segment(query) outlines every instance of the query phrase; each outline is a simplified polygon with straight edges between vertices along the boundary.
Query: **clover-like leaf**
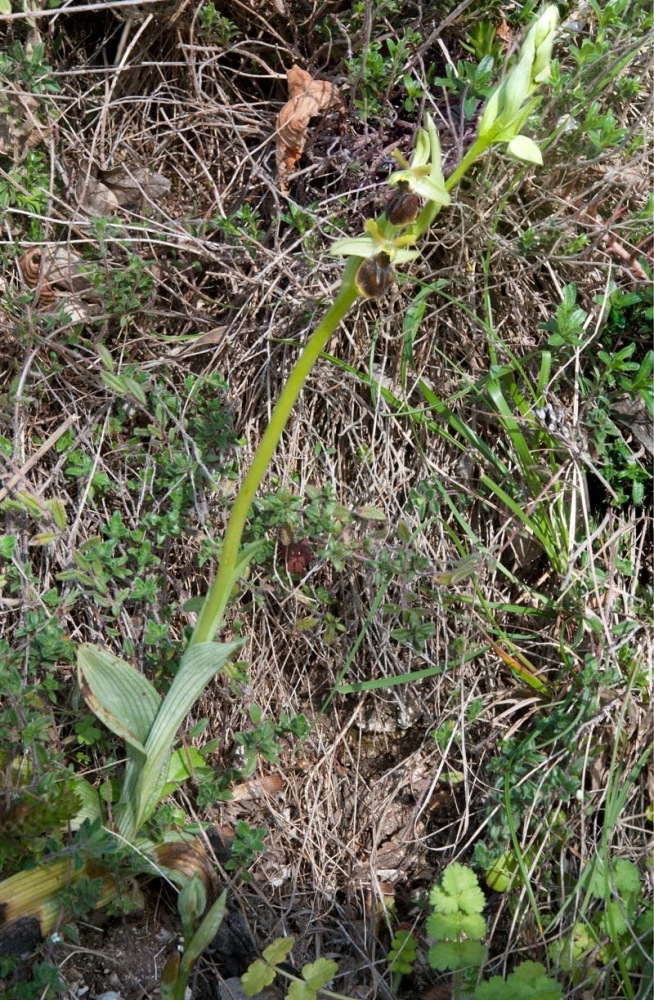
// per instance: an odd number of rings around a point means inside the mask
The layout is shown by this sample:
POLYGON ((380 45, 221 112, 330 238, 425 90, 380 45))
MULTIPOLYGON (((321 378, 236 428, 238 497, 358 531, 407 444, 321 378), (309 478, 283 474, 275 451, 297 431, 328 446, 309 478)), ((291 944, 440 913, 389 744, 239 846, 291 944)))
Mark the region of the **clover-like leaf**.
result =
POLYGON ((471 869, 457 863, 453 863, 444 871, 440 887, 436 886, 431 890, 430 901, 436 913, 449 914, 459 911, 466 913, 481 913, 485 904, 485 898, 479 886, 478 879, 471 869))
POLYGON ((276 976, 276 969, 261 959, 257 959, 252 963, 241 977, 241 985, 246 996, 250 997, 259 993, 266 987, 272 984, 276 976))
POLYGON ((312 963, 305 964, 302 968, 302 975, 307 984, 313 989, 317 990, 321 988, 335 976, 338 970, 338 965, 335 961, 323 958, 321 958, 312 963))
POLYGON ((278 965, 288 957, 295 943, 295 936, 280 938, 275 939, 262 953, 264 959, 272 965, 278 965))
POLYGON ((403 975, 407 975, 411 973, 416 959, 417 948, 415 938, 409 930, 398 930, 394 936, 389 950, 388 959, 389 968, 392 973, 403 975))

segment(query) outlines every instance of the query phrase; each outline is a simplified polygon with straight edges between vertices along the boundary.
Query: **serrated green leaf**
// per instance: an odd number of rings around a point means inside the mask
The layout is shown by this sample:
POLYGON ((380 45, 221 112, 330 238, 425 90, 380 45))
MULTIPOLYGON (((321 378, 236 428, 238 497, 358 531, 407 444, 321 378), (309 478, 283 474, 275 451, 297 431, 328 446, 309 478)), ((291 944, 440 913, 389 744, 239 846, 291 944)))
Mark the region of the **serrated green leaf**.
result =
POLYGON ((7 15, 11 13, 11 0, 0 0, 0 14, 7 14, 7 15))
POLYGON ((540 963, 532 961, 525 961, 515 968, 510 977, 517 981, 528 983, 541 976, 546 973, 545 967, 540 963))
POLYGON ((546 975, 546 971, 542 964, 531 961, 524 961, 508 977, 506 981, 498 976, 494 977, 479 985, 475 992, 475 1000, 563 1000, 563 993, 560 985, 546 975))
POLYGON ((88 819, 90 822, 103 817, 103 813, 98 790, 87 781, 81 777, 77 777, 74 782, 73 786, 73 790, 78 797, 80 805, 79 810, 69 822, 71 830, 75 831, 79 829, 84 821, 88 819))
POLYGON ((636 865, 628 860, 619 858, 614 861, 613 867, 615 886, 618 893, 622 896, 635 894, 639 894, 641 889, 640 880, 640 874, 636 865))
POLYGON ((280 938, 275 939, 262 953, 265 960, 273 965, 277 965, 286 960, 292 949, 295 943, 295 936, 280 938))
POLYGON ((563 994, 560 985, 547 976, 544 968, 539 962, 525 961, 505 980, 499 976, 495 976, 479 984, 475 991, 475 1000, 562 1000, 563 994))
POLYGON ((338 965, 335 961, 323 958, 321 958, 312 963, 305 964, 302 968, 302 975, 306 983, 314 990, 320 989, 336 975, 338 971, 338 965))
POLYGON ((396 932, 390 947, 388 957, 389 968, 391 972, 401 975, 407 975, 412 972, 416 957, 417 951, 417 946, 416 941, 412 933, 407 930, 400 930, 396 932))
POLYGON ((627 929, 627 922, 622 908, 620 904, 616 899, 608 902, 600 921, 600 929, 603 934, 610 937, 614 934, 624 934, 627 929))
POLYGON ((454 913, 459 910, 465 913, 481 913, 485 904, 485 898, 479 886, 478 879, 472 870, 458 863, 452 863, 444 872, 441 881, 441 886, 434 887, 430 894, 430 901, 435 911, 444 914, 454 913))
POLYGON ((256 959, 241 977, 241 985, 246 996, 250 997, 259 993, 266 987, 272 984, 276 976, 276 969, 260 959, 256 959))

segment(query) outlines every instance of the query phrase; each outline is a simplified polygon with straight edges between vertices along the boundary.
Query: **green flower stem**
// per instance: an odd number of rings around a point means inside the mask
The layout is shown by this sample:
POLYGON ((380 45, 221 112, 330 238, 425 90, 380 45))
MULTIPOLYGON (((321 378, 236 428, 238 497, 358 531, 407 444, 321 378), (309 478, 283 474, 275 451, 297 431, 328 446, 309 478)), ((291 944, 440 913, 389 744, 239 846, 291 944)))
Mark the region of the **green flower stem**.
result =
POLYGON ((225 591, 230 585, 238 557, 243 530, 256 492, 263 478, 289 418, 294 405, 313 366, 333 334, 358 297, 354 278, 361 260, 353 257, 347 264, 339 292, 325 315, 311 336, 291 371, 271 415, 270 420, 235 500, 225 533, 218 572, 207 594, 189 645, 213 641, 228 595, 225 591))
POLYGON ((477 137, 473 144, 458 165, 445 181, 445 188, 448 192, 452 190, 471 166, 489 147, 491 144, 486 138, 477 137))

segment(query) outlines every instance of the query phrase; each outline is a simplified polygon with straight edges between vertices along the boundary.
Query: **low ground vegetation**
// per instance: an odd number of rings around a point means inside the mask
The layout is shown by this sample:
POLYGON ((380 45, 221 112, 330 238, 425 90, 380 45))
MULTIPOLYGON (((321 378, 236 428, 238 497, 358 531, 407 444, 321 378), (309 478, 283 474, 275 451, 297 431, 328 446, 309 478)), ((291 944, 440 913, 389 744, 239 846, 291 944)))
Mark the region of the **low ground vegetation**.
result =
POLYGON ((250 562, 226 610, 223 634, 234 655, 183 718, 160 799, 144 821, 142 855, 120 838, 123 777, 135 763, 134 736, 91 709, 75 668, 78 650, 99 646, 143 675, 144 716, 172 688, 217 564, 234 498, 294 360, 334 296, 344 267, 328 250, 388 208, 394 149, 409 160, 425 110, 437 124, 446 180, 473 142, 485 102, 538 11, 535 5, 367 0, 62 4, 0 1, 0 282, 0 511, 0 868, 4 879, 64 874, 55 899, 18 920, 20 893, 0 897, 0 982, 8 997, 156 996, 210 1000, 244 988, 304 1000, 325 994, 365 998, 640 998, 652 989, 651 754, 652 442, 650 73, 651 10, 639 0, 562 5, 550 81, 524 127, 542 151, 543 167, 520 163, 499 149, 476 162, 384 297, 357 303, 318 358, 245 523, 250 562), (314 118, 283 195, 275 155, 275 126, 294 64, 335 85, 340 97, 314 118), (176 841, 197 836, 182 859, 176 841))

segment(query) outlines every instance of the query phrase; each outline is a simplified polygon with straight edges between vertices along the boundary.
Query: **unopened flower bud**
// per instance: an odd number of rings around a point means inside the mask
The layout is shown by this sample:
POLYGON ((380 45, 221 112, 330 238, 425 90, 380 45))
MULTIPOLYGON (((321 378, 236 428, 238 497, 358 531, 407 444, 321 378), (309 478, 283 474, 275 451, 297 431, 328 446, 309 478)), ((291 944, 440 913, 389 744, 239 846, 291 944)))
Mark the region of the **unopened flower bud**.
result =
POLYGON ((388 254, 381 251, 377 256, 363 260, 357 272, 355 280, 357 289, 363 297, 376 299, 383 296, 395 279, 395 272, 388 254))
POLYGON ((535 83, 545 82, 550 76, 551 57, 557 28, 559 21, 559 15, 556 5, 551 5, 545 9, 533 27, 534 34, 535 54, 532 72, 532 76, 535 83))

